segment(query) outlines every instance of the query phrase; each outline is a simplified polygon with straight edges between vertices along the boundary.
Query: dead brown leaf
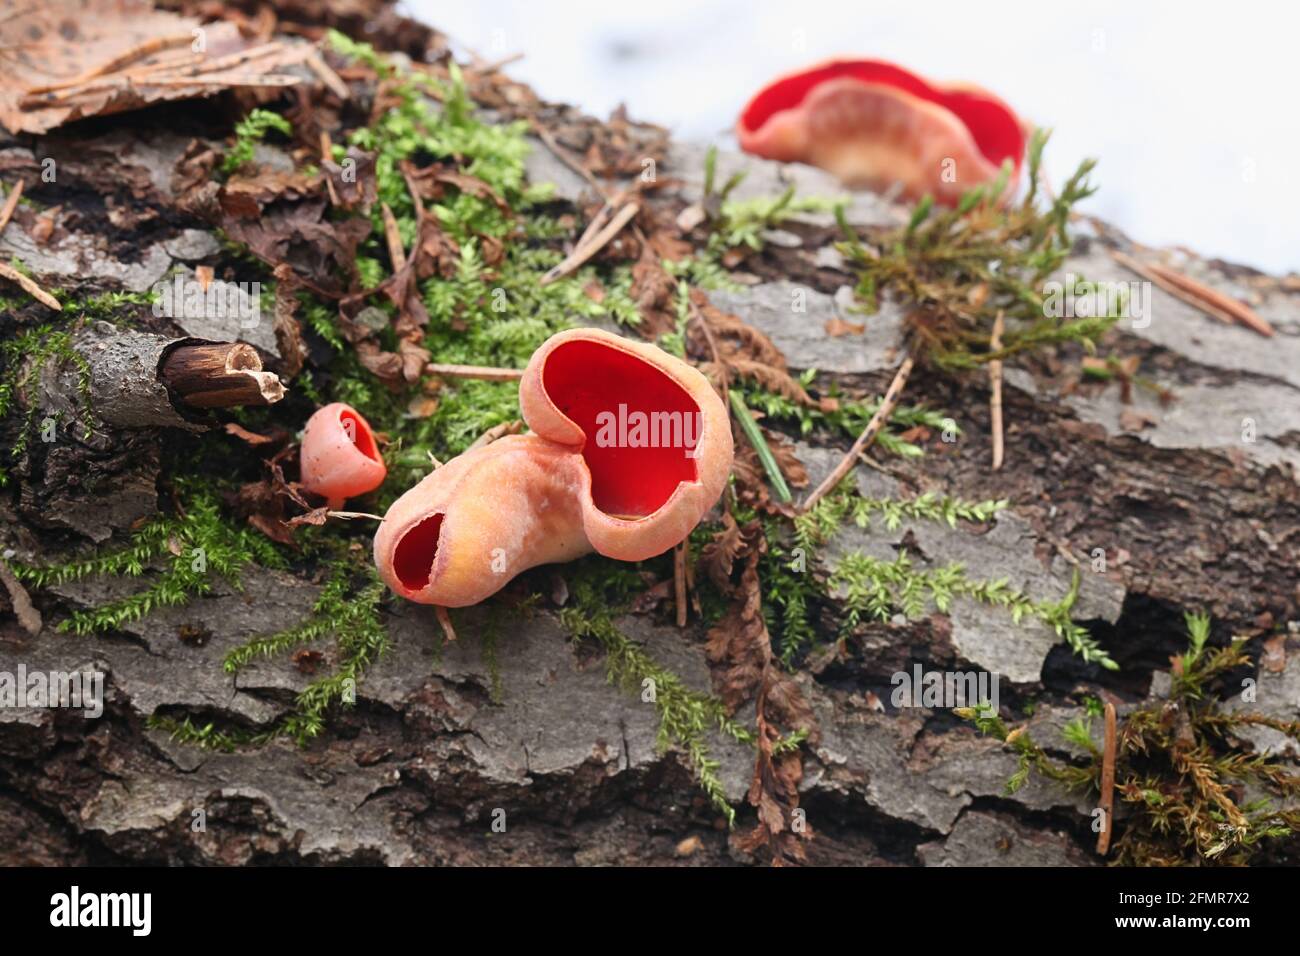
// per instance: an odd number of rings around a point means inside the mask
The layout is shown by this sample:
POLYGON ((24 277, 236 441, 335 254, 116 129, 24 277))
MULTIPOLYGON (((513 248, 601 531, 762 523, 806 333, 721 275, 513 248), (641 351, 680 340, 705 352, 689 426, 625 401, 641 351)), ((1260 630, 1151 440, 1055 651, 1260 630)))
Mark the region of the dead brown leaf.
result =
POLYGON ((256 446, 273 443, 283 439, 284 435, 264 435, 250 431, 237 423, 229 422, 224 425, 224 429, 227 433, 244 441, 251 445, 256 446))
POLYGON ((849 322, 838 316, 834 316, 824 324, 825 331, 832 337, 841 337, 851 335, 862 335, 865 331, 865 324, 849 322))
POLYGON ((1155 415, 1148 412, 1132 408, 1125 408, 1119 413, 1119 425, 1122 430, 1132 433, 1140 432, 1149 427, 1154 427, 1158 421, 1155 415))
POLYGON ((201 24, 199 20, 155 9, 149 0, 0 0, 0 117, 0 122, 12 132, 44 133, 72 120, 135 109, 155 102, 203 97, 236 87, 287 87, 302 81, 284 69, 302 63, 313 49, 308 43, 282 41, 258 42, 244 38, 232 22, 201 24))

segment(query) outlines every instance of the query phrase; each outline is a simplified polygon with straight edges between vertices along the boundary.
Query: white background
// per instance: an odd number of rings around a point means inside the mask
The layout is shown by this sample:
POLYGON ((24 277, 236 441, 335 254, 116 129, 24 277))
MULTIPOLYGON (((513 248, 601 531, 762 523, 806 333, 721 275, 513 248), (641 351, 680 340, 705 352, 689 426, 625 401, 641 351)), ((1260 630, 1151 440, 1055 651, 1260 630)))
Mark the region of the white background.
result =
POLYGON ((1278 272, 1300 269, 1300 5, 1280 2, 1152 3, 1139 0, 1096 0, 1088 3, 1014 2, 839 2, 755 0, 570 0, 543 2, 405 0, 404 10, 450 35, 462 57, 467 46, 493 61, 519 51, 525 58, 507 69, 548 99, 573 103, 602 118, 623 101, 634 118, 659 122, 681 139, 735 145, 729 129, 746 100, 774 76, 836 54, 889 59, 937 81, 966 80, 986 87, 1010 102, 1023 117, 1055 129, 1045 165, 1057 183, 1086 155, 1101 159, 1094 179, 1102 188, 1086 207, 1149 245, 1183 244, 1200 252, 1278 272))

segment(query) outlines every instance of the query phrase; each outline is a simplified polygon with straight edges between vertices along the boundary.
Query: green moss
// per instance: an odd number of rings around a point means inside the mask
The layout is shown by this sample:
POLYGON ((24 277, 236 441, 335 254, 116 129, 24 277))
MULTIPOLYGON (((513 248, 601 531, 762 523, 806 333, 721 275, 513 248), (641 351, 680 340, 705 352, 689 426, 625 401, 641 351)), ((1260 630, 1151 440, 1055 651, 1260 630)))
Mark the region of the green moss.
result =
POLYGON ((82 635, 118 629, 160 607, 184 605, 196 597, 211 593, 216 575, 238 589, 242 573, 252 562, 271 567, 284 567, 284 560, 270 541, 251 528, 234 526, 222 516, 216 494, 191 482, 184 513, 156 519, 134 533, 128 546, 93 558, 40 567, 14 564, 15 575, 38 588, 104 575, 144 577, 159 560, 165 564, 145 589, 92 609, 74 611, 58 629, 82 635))
POLYGON ((860 528, 868 528, 873 517, 880 516, 889 532, 897 530, 905 519, 943 522, 956 529, 959 520, 986 524, 1009 505, 1006 499, 971 502, 959 498, 928 492, 911 499, 875 498, 857 493, 850 478, 813 506, 812 510, 796 517, 794 521, 795 541, 808 551, 825 542, 846 520, 851 520, 860 528))
POLYGON ((224 670, 232 675, 256 661, 283 655, 294 649, 333 636, 335 665, 331 672, 311 681, 296 697, 294 710, 271 728, 255 732, 218 728, 213 724, 195 728, 187 718, 181 722, 160 714, 150 724, 167 731, 183 742, 226 750, 242 745, 261 745, 277 736, 286 736, 303 746, 322 731, 333 706, 355 704, 357 688, 364 673, 389 647, 389 637, 382 619, 381 606, 388 593, 372 565, 343 552, 329 568, 329 576, 309 615, 295 627, 267 635, 259 636, 229 651, 224 660, 224 670))
POLYGON ((242 746, 262 745, 271 739, 269 734, 236 729, 220 729, 214 721, 201 725, 188 716, 179 719, 166 715, 152 715, 145 721, 149 728, 166 732, 172 741, 213 751, 232 753, 242 746))
POLYGON ((1006 609, 1016 624, 1031 616, 1048 625, 1084 659, 1112 670, 1118 666, 1082 626, 1069 616, 1078 597, 1079 577, 1077 572, 1067 593, 1060 601, 1037 601, 1011 588, 1007 579, 981 580, 969 578, 962 563, 954 562, 931 568, 918 568, 905 552, 888 562, 856 551, 845 554, 820 583, 811 566, 815 554, 847 520, 864 529, 878 517, 889 531, 897 530, 905 519, 936 521, 955 527, 959 521, 988 522, 1009 504, 1006 500, 971 501, 929 493, 910 499, 874 498, 858 494, 849 480, 822 499, 811 511, 795 517, 791 534, 773 521, 766 526, 770 552, 762 566, 766 602, 775 611, 768 614, 769 629, 781 636, 782 658, 788 662, 815 639, 815 629, 809 615, 814 604, 830 600, 843 612, 841 634, 847 634, 865 620, 888 621, 896 612, 917 619, 930 604, 948 614, 955 596, 964 596, 984 604, 1006 609))
POLYGON ((389 637, 380 615, 380 606, 388 592, 374 568, 368 565, 364 572, 364 584, 346 598, 315 612, 318 617, 332 622, 336 640, 337 665, 332 673, 312 681, 297 697, 294 711, 284 723, 281 731, 301 744, 320 733, 324 726, 328 710, 336 703, 355 705, 357 687, 366 669, 379 659, 389 646, 389 637))
POLYGON ((117 325, 126 321, 126 316, 130 311, 152 306, 158 296, 152 292, 111 291, 90 296, 80 301, 64 302, 64 311, 82 316, 89 320, 113 322, 117 325))
POLYGON ((718 214, 712 223, 705 258, 715 264, 725 252, 738 246, 757 251, 763 248, 762 233, 801 213, 840 212, 848 202, 845 198, 799 197, 793 185, 777 196, 762 196, 744 200, 730 199, 731 194, 744 180, 747 174, 743 171, 735 173, 720 188, 716 188, 717 147, 710 147, 706 154, 703 186, 706 206, 716 204, 718 214))
POLYGON ((236 172, 253 159, 256 145, 262 141, 268 132, 277 131, 286 136, 291 136, 293 131, 289 121, 280 115, 265 109, 254 108, 235 127, 236 141, 223 159, 221 166, 222 172, 228 175, 236 172))
POLYGON ((741 246, 757 251, 763 247, 762 232, 778 226, 784 221, 800 213, 829 212, 842 208, 846 200, 815 197, 797 197, 794 185, 776 197, 758 197, 742 201, 730 200, 722 202, 720 218, 715 230, 711 235, 708 248, 712 252, 720 254, 728 249, 741 246))
POLYGON ((1077 342, 1092 350, 1097 339, 1119 319, 1118 314, 1061 321, 1049 316, 1044 304, 1043 282, 1064 263, 1072 244, 1068 228, 1073 207, 1096 191, 1088 180, 1096 162, 1086 159, 1044 206, 1039 203, 1041 158, 1049 133, 1036 129, 1028 147, 1026 196, 1019 204, 1002 201, 1010 173, 1009 163, 997 181, 968 190, 955 209, 938 210, 928 197, 917 205, 910 222, 904 227, 874 236, 870 249, 841 215, 840 222, 847 239, 839 247, 860 274, 856 292, 865 312, 876 311, 881 295, 887 292, 921 307, 910 316, 913 349, 940 370, 970 369, 994 359, 1005 359, 1052 343, 1077 342), (992 328, 999 313, 1007 322, 1001 350, 989 349, 992 328))
MULTIPOLYGON (((1225 706, 1235 684, 1227 676, 1251 666, 1240 637, 1221 647, 1209 647, 1210 619, 1202 614, 1186 615, 1188 648, 1174 669, 1169 700, 1140 705, 1126 716, 1118 729, 1115 770, 1117 805, 1113 864, 1134 866, 1205 865, 1247 865, 1277 845, 1300 846, 1300 781, 1287 758, 1246 750, 1235 734, 1243 729, 1264 727, 1300 742, 1300 722, 1273 717, 1238 706, 1225 706), (1266 796, 1246 800, 1246 788, 1266 796)), ((1011 731, 999 717, 982 717, 976 709, 961 708, 954 712, 1012 748, 1020 756, 1017 769, 1006 785, 1014 793, 1034 771, 1071 789, 1100 792, 1102 752, 1092 739, 1095 710, 1065 727, 1064 738, 1087 754, 1082 763, 1070 763, 1053 757, 1022 728, 1011 731)))
POLYGON ((676 745, 685 751, 699 783, 717 810, 734 826, 735 812, 726 800, 724 788, 717 773, 719 765, 710 755, 704 735, 712 728, 745 743, 752 743, 752 734, 730 718, 720 699, 688 689, 680 678, 654 661, 646 651, 619 631, 613 620, 619 605, 640 587, 639 578, 632 567, 592 558, 570 579, 571 600, 559 617, 575 641, 590 640, 604 649, 608 681, 642 698, 652 689, 659 725, 657 742, 660 750, 676 745))
MULTIPOLYGON (((831 412, 798 403, 786 397, 765 390, 755 384, 742 382, 738 389, 748 407, 762 412, 768 422, 780 422, 797 427, 801 435, 808 435, 818 427, 856 439, 881 404, 879 399, 867 402, 850 401, 843 397, 837 385, 832 385, 826 394, 839 405, 831 412)), ((899 404, 893 411, 886 425, 877 435, 876 445, 885 452, 902 457, 919 457, 925 453, 921 447, 901 437, 900 432, 919 426, 957 437, 962 431, 953 419, 944 413, 919 406, 899 404)), ((806 389, 813 384, 818 374, 817 369, 808 369, 799 375, 799 381, 806 389)))
MULTIPOLYGON (((88 361, 71 346, 71 332, 47 324, 26 331, 12 339, 0 343, 0 357, 5 362, 0 377, 0 419, 6 418, 16 411, 16 399, 22 395, 27 403, 22 422, 7 456, 11 462, 18 462, 25 455, 36 426, 36 416, 40 406, 35 395, 28 393, 37 387, 44 369, 52 361, 58 366, 71 365, 77 370, 77 384, 80 400, 79 416, 84 435, 89 437, 93 429, 90 386, 91 370, 88 361)), ((0 468, 0 488, 8 483, 7 469, 0 468)))

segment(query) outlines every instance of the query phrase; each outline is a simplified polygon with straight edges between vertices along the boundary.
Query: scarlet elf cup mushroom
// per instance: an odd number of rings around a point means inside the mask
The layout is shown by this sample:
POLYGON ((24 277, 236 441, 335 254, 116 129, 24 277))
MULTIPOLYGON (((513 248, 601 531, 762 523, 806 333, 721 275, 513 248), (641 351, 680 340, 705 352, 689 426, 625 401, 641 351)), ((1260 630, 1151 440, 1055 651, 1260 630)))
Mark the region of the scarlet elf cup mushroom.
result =
POLYGON ((782 162, 803 162, 826 169, 849 185, 882 191, 900 182, 904 197, 915 200, 928 193, 942 204, 956 205, 965 190, 996 179, 1005 160, 1013 165, 1007 193, 1013 192, 1027 146, 1025 128, 1012 109, 994 94, 969 84, 938 85, 885 60, 832 60, 777 79, 751 98, 737 121, 736 134, 743 151, 782 162))
POLYGON ((300 477, 302 486, 312 492, 326 498, 331 509, 338 509, 346 499, 367 493, 382 484, 386 476, 386 468, 369 423, 348 404, 332 403, 321 408, 311 416, 304 431, 300 449, 300 477))
POLYGON ((732 437, 727 411, 705 377, 688 364, 655 347, 598 330, 579 329, 555 334, 532 355, 520 384, 521 413, 533 433, 505 438, 458 456, 423 479, 390 507, 374 540, 374 556, 382 578, 396 593, 416 602, 455 608, 478 603, 503 587, 512 577, 536 565, 569 560, 593 551, 620 560, 639 561, 665 552, 684 540, 721 494, 732 466, 732 437))

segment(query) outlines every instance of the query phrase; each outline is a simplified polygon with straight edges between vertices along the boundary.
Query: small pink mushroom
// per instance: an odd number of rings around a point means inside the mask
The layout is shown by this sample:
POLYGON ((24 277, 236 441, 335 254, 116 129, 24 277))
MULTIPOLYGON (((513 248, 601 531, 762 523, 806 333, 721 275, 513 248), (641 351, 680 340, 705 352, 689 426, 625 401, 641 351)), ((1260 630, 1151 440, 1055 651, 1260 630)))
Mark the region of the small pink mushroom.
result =
POLYGON ((306 425, 300 447, 300 479, 304 488, 326 498, 331 509, 339 509, 346 499, 364 494, 380 486, 386 477, 386 468, 369 423, 354 409, 343 403, 333 403, 323 407, 313 414, 306 425))
POLYGON ((375 561, 382 577, 395 592, 416 602, 452 607, 474 604, 496 592, 518 573, 540 564, 570 560, 591 551, 623 560, 641 560, 667 551, 685 539, 722 492, 731 468, 733 451, 729 415, 707 380, 695 368, 655 347, 597 330, 573 330, 553 336, 532 357, 520 385, 521 412, 534 434, 506 438, 456 457, 406 492, 388 511, 374 541, 375 561))
POLYGON ((892 63, 872 60, 835 60, 780 78, 761 90, 745 107, 735 127, 742 150, 781 162, 805 162, 828 170, 850 185, 882 191, 899 182, 906 197, 915 200, 928 193, 941 203, 955 206, 964 191, 997 178, 1004 160, 1011 160, 1014 169, 1006 194, 1013 191, 1023 160, 1026 142, 1024 126, 1007 104, 991 93, 967 84, 936 85, 892 63))

